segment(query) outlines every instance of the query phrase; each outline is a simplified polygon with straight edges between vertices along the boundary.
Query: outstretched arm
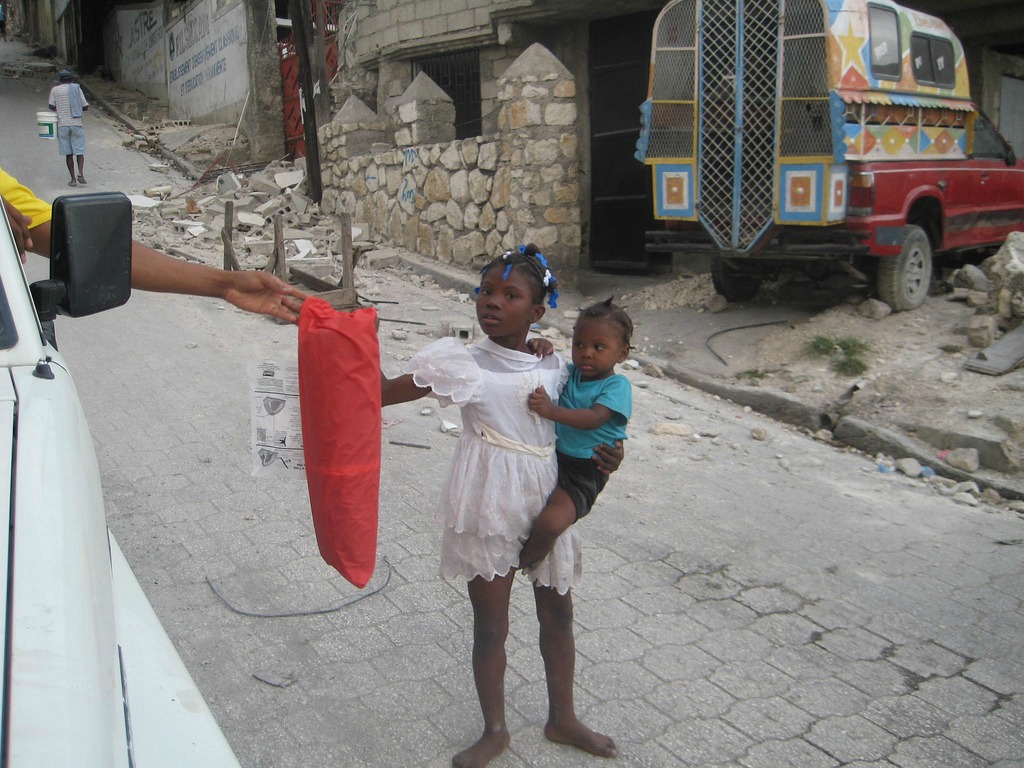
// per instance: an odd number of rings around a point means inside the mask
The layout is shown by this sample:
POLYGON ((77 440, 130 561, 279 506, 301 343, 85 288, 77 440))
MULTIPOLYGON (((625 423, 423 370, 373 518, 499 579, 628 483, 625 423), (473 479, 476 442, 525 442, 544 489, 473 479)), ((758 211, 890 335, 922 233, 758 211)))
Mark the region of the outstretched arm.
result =
POLYGON ((416 385, 411 374, 405 374, 390 380, 381 371, 381 384, 382 406, 415 400, 425 396, 431 391, 429 387, 421 387, 416 385))
MULTIPOLYGON (((258 271, 226 271, 173 258, 132 240, 132 287, 140 290, 195 295, 222 299, 245 311, 269 315, 286 322, 297 323, 298 313, 306 294, 269 273, 258 271)), ((50 235, 50 221, 31 228, 31 251, 49 257, 50 235)))

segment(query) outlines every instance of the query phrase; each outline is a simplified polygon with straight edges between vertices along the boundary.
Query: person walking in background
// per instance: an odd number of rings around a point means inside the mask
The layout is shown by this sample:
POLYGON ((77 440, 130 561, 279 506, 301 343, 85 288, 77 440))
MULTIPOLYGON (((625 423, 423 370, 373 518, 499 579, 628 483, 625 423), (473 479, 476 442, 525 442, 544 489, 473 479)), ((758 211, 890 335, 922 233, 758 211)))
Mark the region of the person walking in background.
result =
POLYGON ((59 84, 51 89, 48 101, 49 108, 57 113, 57 128, 58 152, 65 158, 70 177, 69 187, 87 183, 84 173, 85 133, 83 122, 83 113, 90 108, 80 85, 74 82, 70 70, 64 69, 58 73, 59 84), (77 158, 77 179, 75 171, 75 162, 77 158))

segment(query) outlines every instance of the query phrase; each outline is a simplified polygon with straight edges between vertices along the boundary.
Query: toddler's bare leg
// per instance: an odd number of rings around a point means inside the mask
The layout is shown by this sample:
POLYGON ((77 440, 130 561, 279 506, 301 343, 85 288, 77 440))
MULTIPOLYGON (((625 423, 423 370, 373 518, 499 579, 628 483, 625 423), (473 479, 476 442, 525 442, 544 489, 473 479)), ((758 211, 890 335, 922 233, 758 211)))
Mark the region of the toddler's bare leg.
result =
POLYGON ((543 560, 550 552, 559 536, 576 521, 576 508, 571 498, 561 486, 557 486, 550 496, 546 505, 534 523, 527 541, 520 554, 519 568, 528 568, 543 560))
POLYGON ((469 593, 474 613, 474 638, 472 656, 473 673, 484 722, 484 732, 476 743, 453 757, 452 764, 455 768, 481 768, 509 747, 510 737, 505 719, 504 676, 507 662, 505 648, 509 624, 509 600, 514 571, 506 576, 487 581, 479 577, 469 582, 469 593))
POLYGON ((534 592, 540 629, 540 647, 545 667, 549 700, 549 715, 544 732, 546 737, 553 742, 572 745, 602 757, 616 757, 619 750, 611 738, 590 729, 578 719, 574 709, 574 683, 575 647, 573 632, 573 609, 571 592, 561 596, 554 588, 535 586, 534 592))

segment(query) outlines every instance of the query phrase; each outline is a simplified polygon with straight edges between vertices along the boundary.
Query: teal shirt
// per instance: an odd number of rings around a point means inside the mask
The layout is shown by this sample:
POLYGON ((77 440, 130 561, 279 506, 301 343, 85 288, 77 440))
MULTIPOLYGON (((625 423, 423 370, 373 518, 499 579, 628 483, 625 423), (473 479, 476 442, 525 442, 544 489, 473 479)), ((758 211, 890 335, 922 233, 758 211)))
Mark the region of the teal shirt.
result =
POLYGON ((593 381, 583 381, 579 370, 569 363, 569 378, 559 397, 558 404, 562 407, 572 409, 587 409, 596 404, 602 405, 613 411, 612 417, 597 430, 581 430, 556 423, 557 440, 556 449, 560 453, 580 458, 591 458, 596 446, 602 443, 612 445, 616 440, 627 439, 626 426, 631 414, 632 401, 631 386, 627 378, 620 374, 613 374, 607 378, 593 381))

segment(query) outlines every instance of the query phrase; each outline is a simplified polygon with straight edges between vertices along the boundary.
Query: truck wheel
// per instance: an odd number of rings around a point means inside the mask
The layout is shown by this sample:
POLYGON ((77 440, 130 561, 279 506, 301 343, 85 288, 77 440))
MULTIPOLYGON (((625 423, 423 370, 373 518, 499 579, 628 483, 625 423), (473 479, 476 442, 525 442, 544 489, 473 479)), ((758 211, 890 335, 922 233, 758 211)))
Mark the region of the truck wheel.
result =
POLYGON ((895 257, 882 257, 878 266, 877 287, 879 298, 890 306, 895 311, 905 311, 918 308, 923 304, 929 293, 932 271, 932 251, 930 242, 924 230, 914 225, 907 225, 906 235, 900 254, 895 257))
POLYGON ((731 302, 742 302, 750 300, 757 294, 762 282, 762 278, 745 274, 729 266, 720 258, 713 258, 711 264, 711 275, 715 290, 731 302))

